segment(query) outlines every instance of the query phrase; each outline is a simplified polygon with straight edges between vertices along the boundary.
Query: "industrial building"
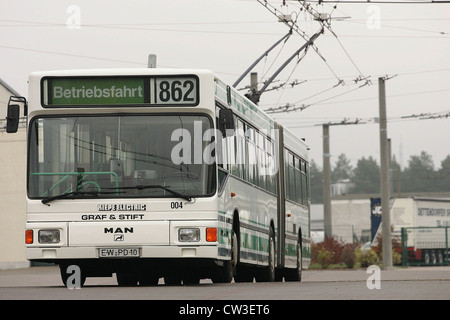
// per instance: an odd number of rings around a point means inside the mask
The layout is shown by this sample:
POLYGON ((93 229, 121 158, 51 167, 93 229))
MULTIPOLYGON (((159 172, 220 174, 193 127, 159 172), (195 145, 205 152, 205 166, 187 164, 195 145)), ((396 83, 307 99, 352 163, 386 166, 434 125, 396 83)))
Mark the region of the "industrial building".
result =
POLYGON ((26 128, 22 125, 19 126, 19 132, 16 134, 10 134, 6 133, 6 124, 7 106, 10 96, 20 96, 20 94, 0 79, 0 182, 0 269, 22 268, 30 265, 25 256, 24 234, 24 230, 26 218, 26 128))

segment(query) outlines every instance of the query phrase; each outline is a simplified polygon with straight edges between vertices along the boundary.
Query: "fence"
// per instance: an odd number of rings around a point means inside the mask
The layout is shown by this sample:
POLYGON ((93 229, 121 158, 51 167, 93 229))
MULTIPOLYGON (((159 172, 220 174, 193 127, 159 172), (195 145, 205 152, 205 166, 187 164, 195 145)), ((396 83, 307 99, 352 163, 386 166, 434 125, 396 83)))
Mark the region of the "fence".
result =
POLYGON ((443 227, 415 227, 403 228, 401 229, 402 251, 402 266, 433 265, 450 265, 449 248, 449 226, 443 227))

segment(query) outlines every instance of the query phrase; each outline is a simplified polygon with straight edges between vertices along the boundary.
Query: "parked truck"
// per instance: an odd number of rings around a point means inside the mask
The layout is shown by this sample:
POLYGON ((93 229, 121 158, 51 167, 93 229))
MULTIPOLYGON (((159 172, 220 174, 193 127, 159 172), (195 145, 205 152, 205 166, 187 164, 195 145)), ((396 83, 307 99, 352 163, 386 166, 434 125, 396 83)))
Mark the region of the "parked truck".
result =
POLYGON ((435 199, 427 198, 411 197, 409 198, 397 198, 393 203, 391 209, 391 223, 393 226, 393 237, 397 237, 402 240, 402 256, 403 264, 428 264, 440 265, 449 263, 450 199, 435 199))

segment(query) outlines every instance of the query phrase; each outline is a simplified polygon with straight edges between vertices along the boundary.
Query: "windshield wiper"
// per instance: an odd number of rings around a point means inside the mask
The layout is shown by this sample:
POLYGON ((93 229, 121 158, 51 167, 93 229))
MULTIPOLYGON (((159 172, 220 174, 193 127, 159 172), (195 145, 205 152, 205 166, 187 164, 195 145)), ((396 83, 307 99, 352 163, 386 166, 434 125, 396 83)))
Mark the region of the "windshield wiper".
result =
POLYGON ((184 199, 190 202, 192 201, 192 197, 182 194, 165 186, 161 185, 139 185, 131 187, 118 187, 110 188, 117 191, 106 191, 108 192, 100 191, 78 191, 70 192, 58 195, 46 197, 40 201, 44 204, 48 204, 50 202, 55 200, 69 198, 70 196, 87 195, 97 196, 101 194, 118 194, 117 190, 138 189, 136 190, 150 189, 154 189, 159 188, 171 193, 176 196, 184 199))
POLYGON ((55 200, 67 198, 71 196, 82 195, 90 195, 97 196, 101 194, 117 194, 117 192, 110 192, 90 191, 73 191, 75 192, 70 192, 57 195, 54 196, 50 196, 43 199, 41 201, 43 204, 47 204, 52 201, 55 200))
POLYGON ((192 197, 185 195, 174 190, 169 188, 169 187, 161 185, 135 185, 137 186, 130 187, 126 187, 112 188, 114 189, 118 189, 122 190, 133 189, 141 190, 148 189, 162 189, 169 192, 174 195, 178 197, 182 198, 190 202, 192 201, 192 197))

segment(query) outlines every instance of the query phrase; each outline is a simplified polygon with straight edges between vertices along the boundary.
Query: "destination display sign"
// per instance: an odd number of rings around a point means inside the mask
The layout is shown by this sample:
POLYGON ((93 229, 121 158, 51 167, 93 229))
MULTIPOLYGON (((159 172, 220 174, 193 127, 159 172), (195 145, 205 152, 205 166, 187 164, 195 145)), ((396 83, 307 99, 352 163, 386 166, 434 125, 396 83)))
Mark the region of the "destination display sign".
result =
POLYGON ((41 88, 42 98, 42 105, 45 107, 68 107, 109 106, 171 106, 169 105, 196 106, 199 102, 199 81, 197 76, 193 75, 181 75, 177 76, 104 76, 82 77, 47 77, 42 80, 41 88))

